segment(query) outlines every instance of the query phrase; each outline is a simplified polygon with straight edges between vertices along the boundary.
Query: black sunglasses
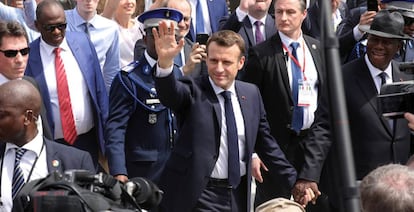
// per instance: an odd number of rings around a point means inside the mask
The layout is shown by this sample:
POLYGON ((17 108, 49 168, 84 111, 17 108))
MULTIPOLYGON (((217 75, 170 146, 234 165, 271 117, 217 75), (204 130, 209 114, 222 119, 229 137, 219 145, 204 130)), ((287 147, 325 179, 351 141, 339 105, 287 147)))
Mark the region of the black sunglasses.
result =
POLYGON ((61 31, 65 29, 66 29, 67 23, 59 23, 61 24, 48 25, 44 25, 42 26, 44 30, 49 31, 47 32, 52 32, 57 28, 61 31))
POLYGON ((28 54, 30 50, 30 48, 28 47, 26 48, 25 48, 18 50, 0 50, 0 52, 3 52, 5 56, 6 57, 11 58, 16 57, 17 53, 20 52, 23 56, 28 54))

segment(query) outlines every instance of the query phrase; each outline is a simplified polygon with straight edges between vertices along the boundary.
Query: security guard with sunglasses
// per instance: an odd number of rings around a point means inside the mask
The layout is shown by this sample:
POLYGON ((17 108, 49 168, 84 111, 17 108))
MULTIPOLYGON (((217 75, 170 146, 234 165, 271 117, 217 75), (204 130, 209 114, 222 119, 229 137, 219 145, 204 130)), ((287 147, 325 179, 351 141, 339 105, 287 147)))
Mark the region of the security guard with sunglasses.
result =
MULTIPOLYGON (((118 73, 114 79, 111 86, 109 101, 110 105, 109 110, 109 116, 106 129, 106 154, 108 158, 108 162, 110 174, 114 176, 119 180, 125 182, 128 178, 139 177, 145 177, 157 183, 160 175, 174 145, 175 138, 177 134, 176 118, 171 110, 162 105, 159 101, 152 76, 152 68, 156 65, 157 56, 151 28, 158 27, 159 21, 166 20, 173 22, 176 28, 183 16, 179 11, 168 8, 160 8, 148 11, 140 15, 137 19, 144 24, 145 32, 144 41, 147 47, 142 57, 137 61, 132 62, 118 73)), ((180 77, 182 73, 176 72, 176 78, 180 77)))

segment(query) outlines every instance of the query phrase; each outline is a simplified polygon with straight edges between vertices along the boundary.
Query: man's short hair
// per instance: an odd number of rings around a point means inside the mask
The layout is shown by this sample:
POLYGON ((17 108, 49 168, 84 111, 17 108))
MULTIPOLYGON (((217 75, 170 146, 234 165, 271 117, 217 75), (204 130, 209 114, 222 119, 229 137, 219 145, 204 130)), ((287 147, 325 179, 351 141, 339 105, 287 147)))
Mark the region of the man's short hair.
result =
POLYGON ((230 47, 234 45, 237 45, 240 50, 241 54, 240 55, 240 59, 245 53, 245 44, 243 39, 239 34, 234 32, 235 31, 227 30, 222 30, 212 34, 210 38, 208 40, 206 45, 208 50, 209 45, 213 42, 220 46, 226 47, 230 47))
POLYGON ((414 170, 413 170, 406 166, 397 164, 389 164, 377 168, 364 177, 360 185, 361 201, 362 208, 364 212, 371 212, 384 211, 391 212, 414 211, 414 170))
POLYGON ((1 47, 3 43, 2 42, 3 37, 9 36, 14 37, 25 37, 27 43, 28 45, 28 38, 27 33, 23 27, 19 22, 15 21, 0 21, 0 45, 1 47))

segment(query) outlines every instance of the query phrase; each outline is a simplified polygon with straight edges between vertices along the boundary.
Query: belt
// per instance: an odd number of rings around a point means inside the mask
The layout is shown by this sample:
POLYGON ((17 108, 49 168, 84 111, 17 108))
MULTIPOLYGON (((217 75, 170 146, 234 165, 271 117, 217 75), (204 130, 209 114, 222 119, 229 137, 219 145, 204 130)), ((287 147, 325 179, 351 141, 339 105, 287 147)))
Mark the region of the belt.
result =
POLYGON ((221 179, 213 178, 209 178, 208 185, 209 186, 221 188, 232 188, 232 187, 229 183, 228 179, 221 179))
POLYGON ((297 132, 293 130, 291 130, 291 134, 292 134, 299 137, 303 137, 307 136, 307 135, 309 131, 309 129, 306 129, 302 130, 298 132, 297 132))

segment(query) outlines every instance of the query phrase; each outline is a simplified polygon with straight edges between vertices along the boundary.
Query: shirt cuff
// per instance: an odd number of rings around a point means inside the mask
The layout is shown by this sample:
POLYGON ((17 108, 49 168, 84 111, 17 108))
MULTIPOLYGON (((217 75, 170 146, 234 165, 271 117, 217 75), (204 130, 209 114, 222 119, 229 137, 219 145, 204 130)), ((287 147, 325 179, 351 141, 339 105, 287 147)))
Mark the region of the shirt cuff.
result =
POLYGON ((158 63, 157 61, 157 66, 155 74, 155 76, 160 78, 162 77, 166 77, 171 74, 173 70, 173 66, 169 67, 165 69, 160 67, 158 64, 158 63))
POLYGON ((242 22, 245 17, 246 17, 247 13, 243 11, 238 7, 236 9, 236 14, 238 18, 238 21, 241 22, 242 22))
POLYGON ((358 41, 362 39, 364 35, 364 33, 359 30, 359 24, 353 28, 353 34, 356 41, 358 41))

